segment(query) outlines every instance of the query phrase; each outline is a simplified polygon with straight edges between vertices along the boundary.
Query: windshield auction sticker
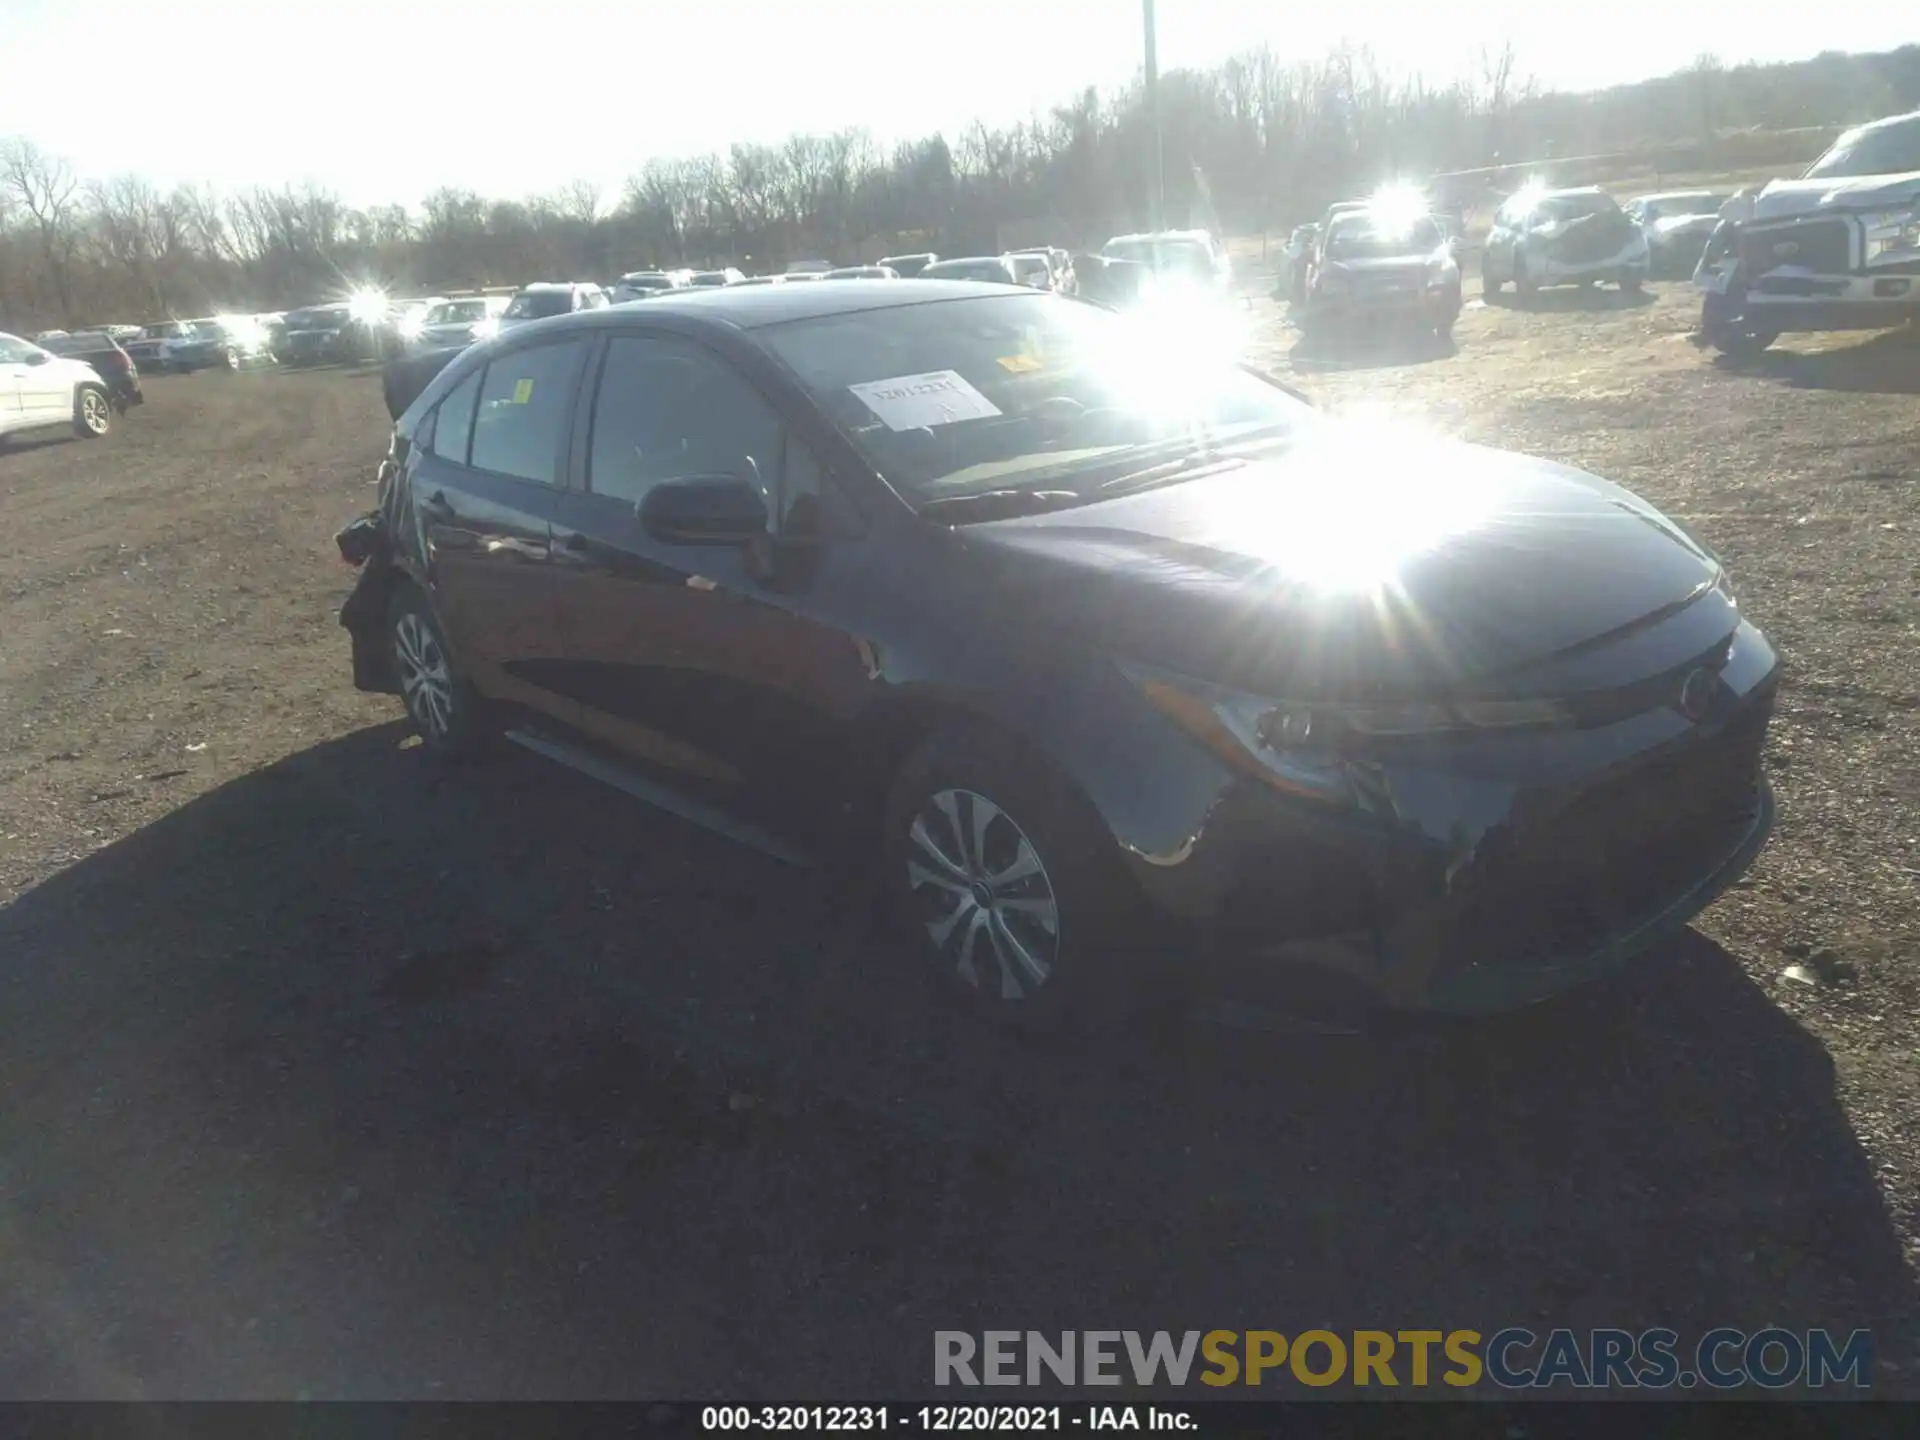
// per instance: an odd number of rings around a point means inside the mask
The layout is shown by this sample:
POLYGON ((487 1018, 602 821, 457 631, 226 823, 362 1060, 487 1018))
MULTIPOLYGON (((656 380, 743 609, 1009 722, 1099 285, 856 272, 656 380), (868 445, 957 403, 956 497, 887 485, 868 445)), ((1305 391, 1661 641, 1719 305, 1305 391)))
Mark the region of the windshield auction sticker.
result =
POLYGON ((853 384, 847 388, 892 431, 906 431, 1001 415, 1001 411, 956 371, 947 370, 853 384))

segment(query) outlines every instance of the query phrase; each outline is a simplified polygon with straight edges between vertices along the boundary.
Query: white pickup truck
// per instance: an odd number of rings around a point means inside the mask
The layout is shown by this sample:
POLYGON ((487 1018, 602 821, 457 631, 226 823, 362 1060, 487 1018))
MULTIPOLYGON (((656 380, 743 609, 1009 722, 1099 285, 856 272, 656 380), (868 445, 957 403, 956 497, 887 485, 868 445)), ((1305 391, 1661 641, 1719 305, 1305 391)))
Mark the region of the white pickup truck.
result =
POLYGON ((1695 285, 1704 292, 1701 332, 1706 340, 1727 355, 1757 354, 1784 332, 1887 328, 1920 319, 1920 111, 1868 123, 1844 133, 1798 180, 1774 180, 1750 197, 1730 202, 1695 272, 1695 285))

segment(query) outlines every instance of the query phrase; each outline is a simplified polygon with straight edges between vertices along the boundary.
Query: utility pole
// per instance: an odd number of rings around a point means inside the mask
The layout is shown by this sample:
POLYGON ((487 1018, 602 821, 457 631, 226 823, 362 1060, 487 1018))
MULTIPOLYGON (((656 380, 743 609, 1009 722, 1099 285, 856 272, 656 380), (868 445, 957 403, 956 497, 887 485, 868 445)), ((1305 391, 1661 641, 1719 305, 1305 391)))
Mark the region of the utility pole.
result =
POLYGON ((1165 229, 1163 152, 1158 84, 1155 12, 1154 0, 1144 0, 1144 77, 1149 120, 1152 133, 1152 169, 1150 178, 1151 220, 1152 229, 1157 232, 1165 229))

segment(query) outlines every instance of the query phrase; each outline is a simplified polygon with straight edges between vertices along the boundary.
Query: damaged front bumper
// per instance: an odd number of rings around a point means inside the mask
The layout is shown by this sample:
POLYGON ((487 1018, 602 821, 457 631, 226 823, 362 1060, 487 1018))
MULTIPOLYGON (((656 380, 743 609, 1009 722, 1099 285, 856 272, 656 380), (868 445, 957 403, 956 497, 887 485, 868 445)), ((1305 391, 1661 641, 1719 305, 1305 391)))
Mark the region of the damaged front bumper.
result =
POLYGON ((1885 329, 1912 322, 1920 315, 1920 260, 1868 265, 1861 263, 1864 239, 1859 216, 1827 213, 1758 224, 1723 224, 1709 241, 1694 275, 1694 285, 1706 298, 1706 324, 1761 333, 1885 329))
POLYGON ((1650 253, 1644 238, 1637 235, 1615 249, 1601 256, 1587 257, 1572 255, 1550 243, 1537 249, 1529 248, 1526 259, 1530 277, 1539 286, 1553 286, 1593 281, 1619 281, 1645 279, 1650 267, 1650 253))
MULTIPOLYGON (((1172 848, 1129 847, 1133 878, 1159 914, 1186 922, 1208 958, 1244 980, 1280 979, 1283 967, 1302 966, 1342 976, 1390 1008, 1467 1015, 1519 1008, 1606 975, 1678 931, 1740 877, 1763 847, 1774 821, 1774 802, 1759 765, 1778 675, 1778 660, 1760 632, 1742 624, 1717 673, 1711 712, 1689 722, 1670 701, 1589 729, 1431 745, 1373 767, 1369 813, 1317 810, 1241 777, 1223 781, 1188 842, 1172 848)), ((1676 688, 1700 666, 1688 660, 1672 679, 1676 688)))

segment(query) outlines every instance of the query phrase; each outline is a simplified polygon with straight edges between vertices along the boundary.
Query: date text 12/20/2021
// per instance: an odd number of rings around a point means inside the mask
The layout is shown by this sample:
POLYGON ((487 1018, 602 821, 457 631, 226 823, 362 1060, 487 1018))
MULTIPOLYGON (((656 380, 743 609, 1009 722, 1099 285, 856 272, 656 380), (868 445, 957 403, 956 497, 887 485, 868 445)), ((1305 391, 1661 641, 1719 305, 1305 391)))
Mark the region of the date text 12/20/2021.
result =
POLYGON ((1191 1412, 1179 1408, 1142 1404, 1097 1405, 1080 1404, 1063 1406, 975 1405, 928 1405, 706 1406, 701 1411, 701 1428, 704 1433, 901 1431, 918 1433, 1108 1431, 1194 1432, 1199 1427, 1191 1412))

